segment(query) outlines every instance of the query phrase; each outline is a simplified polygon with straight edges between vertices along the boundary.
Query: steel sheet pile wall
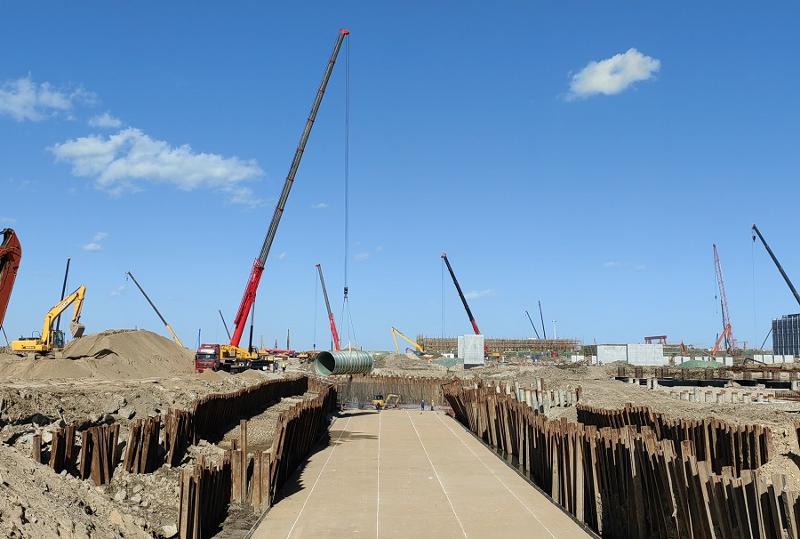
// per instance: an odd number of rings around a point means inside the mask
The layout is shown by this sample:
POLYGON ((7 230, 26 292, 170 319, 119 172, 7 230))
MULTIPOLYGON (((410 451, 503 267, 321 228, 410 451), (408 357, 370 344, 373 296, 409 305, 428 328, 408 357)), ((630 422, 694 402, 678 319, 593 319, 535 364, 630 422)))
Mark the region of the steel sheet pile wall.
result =
POLYGON ((657 440, 671 440, 680 454, 684 441, 689 443, 698 461, 706 461, 715 473, 720 473, 724 467, 731 467, 738 475, 742 470, 758 468, 770 459, 772 447, 770 428, 757 425, 732 425, 726 422, 710 418, 699 420, 676 420, 665 418, 662 414, 654 412, 647 406, 634 406, 629 403, 623 409, 611 410, 590 407, 580 404, 576 406, 578 422, 600 428, 608 427, 617 429, 630 426, 640 432, 645 428, 654 434, 657 440))
POLYGON ((213 442, 217 440, 234 424, 241 419, 258 413, 266 407, 279 402, 281 398, 302 395, 308 388, 308 377, 302 376, 296 378, 266 381, 231 393, 210 394, 194 401, 190 410, 171 410, 165 419, 165 434, 167 461, 172 465, 177 465, 188 446, 202 439, 213 442))
POLYGON ((209 464, 205 462, 204 457, 200 456, 200 462, 192 468, 183 470, 181 475, 180 488, 180 505, 178 525, 181 539, 202 539, 211 536, 226 516, 231 496, 231 452, 227 450, 221 463, 209 464))
POLYGON ((385 397, 390 394, 396 394, 400 396, 402 404, 410 404, 419 405, 420 401, 437 405, 442 405, 446 403, 441 388, 442 384, 449 383, 451 379, 421 377, 389 376, 361 375, 353 375, 332 378, 335 382, 340 402, 345 403, 370 403, 376 394, 380 394, 385 397))
POLYGON ((719 474, 714 473, 706 461, 698 460, 693 442, 688 438, 677 446, 671 439, 659 439, 651 427, 599 428, 565 420, 553 421, 510 396, 486 388, 466 389, 456 381, 443 388, 456 418, 487 443, 518 462, 519 469, 569 513, 605 537, 643 538, 782 537, 797 538, 800 507, 797 494, 785 489, 783 478, 743 468, 738 475, 733 466, 725 466, 719 474))
MULTIPOLYGON (((74 425, 60 428, 53 432, 49 459, 47 464, 57 473, 65 470, 69 473, 83 479, 91 478, 97 486, 104 485, 110 481, 119 458, 119 424, 92 427, 79 432, 81 441, 80 450, 75 446, 76 432, 74 425)), ((41 435, 37 434, 33 440, 32 457, 37 463, 42 463, 41 440, 41 435)))
POLYGON ((191 539, 211 536, 226 516, 227 505, 231 501, 251 506, 257 514, 271 506, 277 493, 294 470, 308 455, 313 447, 327 433, 328 415, 335 412, 337 399, 335 386, 307 380, 309 391, 317 392, 317 397, 300 402, 278 415, 276 432, 270 450, 250 452, 248 445, 248 421, 240 421, 240 437, 231 441, 231 450, 226 451, 222 467, 214 467, 201 462, 192 470, 184 471, 181 481, 179 532, 181 539, 191 539), (210 491, 205 490, 204 481, 211 481, 210 491))
POLYGON ((154 471, 162 464, 159 454, 160 419, 156 417, 136 420, 131 426, 127 443, 127 448, 124 463, 124 469, 130 473, 149 473, 154 471))
POLYGON ((316 443, 328 432, 328 415, 335 413, 337 406, 337 391, 334 385, 312 382, 310 390, 318 393, 317 398, 300 402, 279 416, 277 431, 270 450, 269 469, 269 489, 261 490, 262 500, 253 500, 253 505, 264 509, 272 504, 276 495, 287 479, 307 456, 316 443))

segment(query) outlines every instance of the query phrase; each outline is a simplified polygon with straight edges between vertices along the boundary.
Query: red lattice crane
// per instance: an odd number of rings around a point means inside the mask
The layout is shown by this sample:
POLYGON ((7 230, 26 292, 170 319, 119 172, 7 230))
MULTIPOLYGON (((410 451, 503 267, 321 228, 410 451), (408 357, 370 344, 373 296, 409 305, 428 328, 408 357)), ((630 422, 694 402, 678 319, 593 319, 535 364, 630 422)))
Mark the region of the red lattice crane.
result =
POLYGON ((714 358, 721 348, 721 345, 724 343, 726 351, 731 354, 735 354, 736 348, 729 312, 720 260, 716 244, 712 244, 716 278, 719 291, 719 295, 722 317, 723 330, 718 336, 710 355, 714 358))

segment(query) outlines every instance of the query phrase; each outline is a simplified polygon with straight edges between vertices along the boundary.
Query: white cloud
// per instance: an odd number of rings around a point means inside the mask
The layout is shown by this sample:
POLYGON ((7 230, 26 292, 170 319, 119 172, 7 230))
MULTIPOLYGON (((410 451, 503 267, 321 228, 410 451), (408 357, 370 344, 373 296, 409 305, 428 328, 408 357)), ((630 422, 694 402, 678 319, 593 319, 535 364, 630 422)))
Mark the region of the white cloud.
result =
POLYGON ((110 294, 113 297, 119 296, 127 289, 127 285, 120 285, 111 291, 110 294))
POLYGON ((618 261, 607 261, 601 265, 605 268, 618 268, 622 267, 622 263, 618 261))
POLYGON ((324 202, 318 202, 320 203, 313 204, 311 207, 314 209, 323 209, 328 208, 328 204, 324 202))
POLYGON ((465 298, 470 300, 484 297, 493 296, 495 291, 492 289, 486 289, 482 290, 477 290, 469 291, 464 294, 465 298))
POLYGON ((30 76, 12 80, 6 80, 0 83, 0 115, 7 115, 19 122, 24 121, 41 121, 58 113, 67 113, 72 110, 76 103, 92 104, 96 99, 95 95, 80 88, 67 89, 54 87, 49 82, 35 83, 30 76))
POLYGON ((49 148, 58 161, 67 162, 72 168, 72 175, 93 178, 95 187, 116 196, 139 189, 141 184, 148 182, 153 183, 170 184, 181 190, 190 191, 203 188, 217 190, 227 194, 231 202, 253 206, 262 205, 263 201, 255 197, 251 189, 240 184, 260 176, 264 173, 255 160, 244 160, 237 157, 226 157, 216 154, 195 152, 189 145, 174 147, 163 141, 152 138, 137 128, 128 128, 108 136, 92 135, 66 141, 49 148))
POLYGON ((643 264, 640 264, 633 267, 634 271, 644 271, 646 268, 647 267, 643 264))
POLYGON ((82 246, 82 250, 89 252, 100 252, 103 248, 102 242, 109 237, 109 234, 105 232, 97 232, 93 237, 92 241, 82 246))
POLYGON ((88 125, 92 127, 103 128, 118 128, 122 126, 122 121, 119 119, 113 116, 108 112, 104 112, 103 114, 92 116, 88 121, 88 125))
POLYGON ((354 257, 354 260, 359 261, 364 261, 370 258, 370 253, 366 252, 359 252, 361 253, 357 253, 354 257))
POLYGON ((16 223, 16 219, 12 217, 2 216, 4 217, 0 217, 0 223, 6 225, 4 224, 10 225, 16 223))
POLYGON ((636 82, 651 79, 659 70, 661 64, 660 60, 644 55, 633 47, 624 53, 618 54, 603 60, 590 62, 580 71, 572 77, 567 100, 590 97, 597 94, 612 95, 620 93, 636 82))
POLYGON ((287 252, 284 251, 280 253, 277 255, 278 260, 282 260, 286 259, 287 256, 287 252))

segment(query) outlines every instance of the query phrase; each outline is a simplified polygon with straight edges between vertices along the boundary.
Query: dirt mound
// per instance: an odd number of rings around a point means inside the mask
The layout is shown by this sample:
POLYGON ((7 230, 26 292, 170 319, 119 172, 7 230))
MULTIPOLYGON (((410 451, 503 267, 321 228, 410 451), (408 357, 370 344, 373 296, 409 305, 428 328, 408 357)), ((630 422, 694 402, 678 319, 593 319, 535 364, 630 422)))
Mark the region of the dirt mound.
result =
POLYGON ((193 354, 192 350, 178 348, 174 342, 152 332, 141 330, 112 330, 82 337, 69 343, 63 352, 64 359, 52 359, 44 358, 33 360, 9 354, 0 354, 0 379, 40 380, 66 378, 91 378, 118 379, 164 377, 190 373, 193 371, 193 354))

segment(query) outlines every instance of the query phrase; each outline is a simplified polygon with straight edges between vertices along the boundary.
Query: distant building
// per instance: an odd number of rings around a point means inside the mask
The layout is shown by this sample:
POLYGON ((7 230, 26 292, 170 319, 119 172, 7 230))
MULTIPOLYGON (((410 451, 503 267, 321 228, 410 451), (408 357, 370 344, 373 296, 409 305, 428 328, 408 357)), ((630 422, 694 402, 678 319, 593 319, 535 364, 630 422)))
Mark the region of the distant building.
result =
MULTIPOLYGON (((486 353, 527 353, 558 352, 569 353, 580 352, 581 347, 579 341, 571 339, 501 339, 485 338, 486 353)), ((426 352, 443 354, 458 352, 458 338, 432 338, 418 335, 416 342, 421 345, 426 352)))
POLYGON ((774 354, 795 356, 800 355, 800 313, 786 315, 772 321, 773 350, 774 354))

